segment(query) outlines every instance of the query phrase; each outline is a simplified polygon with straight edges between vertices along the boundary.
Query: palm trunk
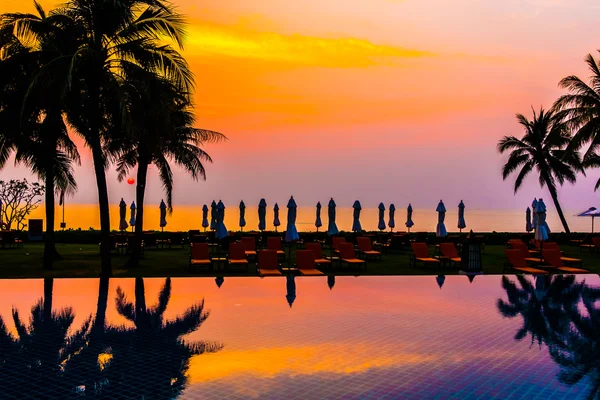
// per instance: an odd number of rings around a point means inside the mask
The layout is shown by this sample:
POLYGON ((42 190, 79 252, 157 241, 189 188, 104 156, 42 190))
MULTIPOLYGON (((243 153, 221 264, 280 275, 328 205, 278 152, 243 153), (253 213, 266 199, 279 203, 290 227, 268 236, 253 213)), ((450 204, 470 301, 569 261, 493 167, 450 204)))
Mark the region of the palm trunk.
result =
POLYGON ((100 222, 101 236, 100 234, 101 243, 100 245, 102 276, 107 277, 112 276, 111 259, 110 224, 109 204, 107 183, 104 165, 104 161, 100 144, 98 139, 97 146, 93 146, 92 151, 99 200, 100 222))
POLYGON ((53 294, 53 278, 44 278, 44 290, 43 313, 43 319, 47 324, 51 319, 52 312, 53 294))
POLYGON ((556 189, 553 183, 546 177, 545 180, 547 186, 555 206, 560 219, 564 229, 567 234, 570 234, 570 230, 569 228, 561 207, 559 203, 556 189))
POLYGON ((145 189, 147 177, 148 163, 143 156, 138 161, 137 181, 136 192, 136 202, 137 210, 134 241, 133 245, 132 254, 129 261, 129 265, 134 267, 139 265, 141 254, 141 245, 143 238, 143 228, 144 206, 145 189))
POLYGON ((52 166, 46 171, 45 184, 45 203, 46 225, 46 231, 44 237, 44 248, 43 269, 52 269, 54 260, 57 253, 54 241, 55 210, 54 181, 54 172, 52 166))

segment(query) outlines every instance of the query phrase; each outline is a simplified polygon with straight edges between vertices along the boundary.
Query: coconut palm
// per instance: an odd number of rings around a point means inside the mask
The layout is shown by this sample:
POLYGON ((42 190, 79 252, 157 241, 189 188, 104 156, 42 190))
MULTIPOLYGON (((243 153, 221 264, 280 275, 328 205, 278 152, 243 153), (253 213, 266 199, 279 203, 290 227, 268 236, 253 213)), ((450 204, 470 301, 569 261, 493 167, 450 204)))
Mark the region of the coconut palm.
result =
POLYGON ((0 96, 0 169, 6 161, 9 154, 14 151, 16 162, 28 166, 45 184, 46 225, 44 257, 44 268, 51 268, 54 260, 58 255, 54 242, 54 232, 55 198, 58 193, 73 192, 76 188, 72 166, 73 162, 79 162, 79 155, 75 146, 69 137, 63 117, 67 73, 69 65, 64 55, 69 53, 74 46, 72 25, 59 15, 51 12, 48 16, 39 4, 35 3, 37 14, 6 13, 0 16, 0 81, 3 86, 0 96))
POLYGON ((203 163, 212 162, 211 157, 200 147, 206 142, 215 142, 226 138, 219 133, 194 127, 194 119, 188 94, 182 92, 168 80, 146 72, 138 70, 134 72, 137 92, 134 93, 129 110, 135 129, 124 145, 120 142, 112 152, 116 154, 119 180, 123 180, 128 174, 130 169, 137 165, 137 182, 136 193, 137 215, 135 230, 136 238, 130 261, 132 265, 138 264, 143 231, 144 199, 149 165, 156 165, 166 196, 168 209, 172 211, 172 199, 173 179, 170 162, 179 165, 195 179, 206 177, 203 163))
POLYGON ((184 59, 170 44, 164 44, 164 39, 170 39, 180 48, 185 33, 183 20, 174 10, 170 2, 156 0, 127 0, 123 1, 101 0, 69 0, 59 12, 82 29, 78 47, 70 56, 71 68, 68 81, 72 100, 67 111, 68 121, 85 140, 92 153, 99 199, 101 234, 101 258, 103 275, 111 275, 109 202, 105 170, 112 156, 104 151, 111 142, 118 142, 127 136, 132 124, 128 122, 128 90, 131 86, 127 76, 135 69, 146 70, 166 78, 183 91, 189 92, 193 84, 193 77, 184 59))
POLYGON ((207 353, 216 352, 222 348, 221 344, 210 342, 190 342, 182 340, 182 336, 196 331, 210 315, 205 309, 203 301, 189 308, 180 316, 172 320, 165 320, 164 316, 171 294, 171 280, 167 278, 158 298, 158 303, 152 307, 147 306, 143 278, 135 278, 135 301, 130 303, 121 288, 117 288, 116 306, 118 313, 132 323, 134 327, 109 327, 106 334, 110 337, 111 353, 112 357, 106 369, 106 374, 109 384, 102 389, 106 398, 119 398, 125 393, 136 393, 137 398, 176 398, 186 388, 187 382, 186 374, 191 356, 207 353))
POLYGON ((516 116, 519 123, 525 130, 525 135, 520 139, 515 136, 506 136, 501 139, 496 147, 501 154, 510 151, 510 155, 502 170, 503 179, 518 171, 514 186, 515 193, 519 190, 526 176, 535 170, 542 188, 547 186, 566 233, 571 233, 558 200, 557 185, 563 185, 565 181, 572 183, 576 182, 576 171, 583 171, 580 154, 576 151, 570 152, 565 151, 566 146, 571 142, 571 136, 566 127, 553 111, 540 110, 537 114, 533 109, 533 119, 529 120, 526 116, 520 114, 516 116))

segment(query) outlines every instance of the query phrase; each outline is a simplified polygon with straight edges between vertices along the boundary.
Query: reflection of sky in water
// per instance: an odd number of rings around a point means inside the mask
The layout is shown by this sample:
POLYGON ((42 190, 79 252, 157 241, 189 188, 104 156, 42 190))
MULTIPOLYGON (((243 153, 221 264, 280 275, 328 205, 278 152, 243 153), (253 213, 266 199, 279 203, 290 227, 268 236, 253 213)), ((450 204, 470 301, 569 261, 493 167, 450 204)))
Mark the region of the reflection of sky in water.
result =
MULTIPOLYGON (((585 398, 589 390, 589 376, 575 385, 561 384, 556 377, 560 369, 550 356, 546 345, 531 344, 530 335, 519 342, 513 338, 523 324, 522 317, 504 318, 498 310, 497 299, 508 299, 499 276, 477 276, 472 284, 463 276, 450 276, 440 290, 434 277, 337 277, 330 291, 326 277, 296 277, 296 298, 291 309, 287 303, 285 278, 225 278, 222 287, 218 288, 213 278, 173 279, 171 299, 165 317, 173 318, 203 298, 211 314, 198 330, 186 336, 186 340, 217 340, 226 346, 220 352, 191 357, 188 373, 188 387, 180 398, 226 398, 243 397, 288 398, 330 398, 401 397, 426 398, 434 396, 464 398, 492 397, 541 398, 556 397, 585 398)), ((55 280, 53 304, 54 309, 72 305, 76 315, 74 327, 96 311, 98 280, 55 280)), ((0 313, 14 334, 9 316, 13 306, 25 314, 37 299, 43 296, 43 281, 0 281, 0 313)), ((107 319, 110 324, 127 323, 116 311, 114 302, 116 287, 121 286, 130 300, 134 299, 134 279, 113 279, 110 283, 107 319)), ((150 306, 155 302, 165 279, 146 279, 146 299, 150 306)), ((592 287, 600 286, 600 278, 588 275, 585 283, 592 287)))

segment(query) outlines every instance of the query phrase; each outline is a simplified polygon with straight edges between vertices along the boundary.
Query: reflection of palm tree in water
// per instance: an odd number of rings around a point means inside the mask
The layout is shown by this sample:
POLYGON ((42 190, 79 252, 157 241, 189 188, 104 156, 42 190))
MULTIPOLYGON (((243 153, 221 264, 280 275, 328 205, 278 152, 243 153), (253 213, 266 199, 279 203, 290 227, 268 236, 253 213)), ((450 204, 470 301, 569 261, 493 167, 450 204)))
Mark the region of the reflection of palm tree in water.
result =
POLYGON ((502 279, 502 286, 506 292, 508 299, 508 303, 499 298, 497 305, 500 312, 504 317, 512 318, 520 315, 523 319, 523 325, 515 335, 515 340, 521 340, 531 333, 531 344, 537 341, 540 346, 549 339, 553 332, 566 322, 566 315, 563 310, 572 308, 577 302, 578 295, 576 288, 579 284, 575 283, 575 276, 537 276, 535 286, 524 276, 520 275, 516 277, 520 283, 520 288, 505 276, 502 279))
POLYGON ((186 374, 191 356, 220 350, 222 345, 211 342, 186 342, 181 337, 197 330, 210 314, 204 311, 203 301, 187 309, 183 315, 172 320, 165 320, 164 316, 171 294, 171 282, 168 277, 162 289, 156 306, 148 307, 146 303, 144 283, 143 278, 135 278, 135 304, 129 301, 119 286, 117 290, 116 305, 118 313, 132 323, 134 327, 109 327, 106 334, 109 338, 111 358, 105 372, 109 383, 104 389, 104 393, 107 398, 175 398, 185 389, 187 380, 186 374))
POLYGON ((553 341, 548 343, 550 354, 553 360, 560 366, 561 370, 558 376, 559 380, 566 384, 573 385, 581 381, 587 376, 589 389, 588 399, 600 399, 600 304, 600 289, 587 286, 579 285, 579 290, 583 306, 579 308, 576 306, 567 311, 570 318, 570 324, 566 324, 554 334, 553 341))

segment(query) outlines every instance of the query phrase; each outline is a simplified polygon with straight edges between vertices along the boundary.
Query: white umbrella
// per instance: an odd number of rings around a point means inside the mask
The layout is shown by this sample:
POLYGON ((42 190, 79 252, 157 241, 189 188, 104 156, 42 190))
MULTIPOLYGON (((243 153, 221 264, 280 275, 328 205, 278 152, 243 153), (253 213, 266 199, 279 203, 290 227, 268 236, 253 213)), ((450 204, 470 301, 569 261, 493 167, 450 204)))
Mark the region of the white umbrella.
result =
POLYGON ((532 203, 533 218, 532 223, 532 229, 535 230, 537 226, 537 206, 538 202, 537 199, 534 198, 533 202, 532 203))
POLYGON ((466 226, 465 217, 464 219, 465 206, 462 200, 461 200, 458 206, 458 224, 457 226, 461 233, 466 226))
POLYGON ((335 235, 339 233, 339 231, 335 221, 336 221, 336 204, 332 197, 328 204, 328 234, 333 235, 335 235))
POLYGON ((275 203, 274 210, 274 217, 273 224, 275 227, 275 231, 277 231, 278 226, 282 225, 281 224, 279 218, 279 207, 277 203, 275 203))
POLYGON ((136 224, 136 207, 135 202, 132 202, 131 206, 130 207, 130 218, 129 223, 133 231, 133 228, 136 224))
POLYGON ((436 236, 439 237, 443 237, 447 236, 447 232, 444 224, 446 209, 441 199, 436 209, 438 213, 438 223, 436 229, 436 236))
POLYGON ((159 207, 160 209, 160 224, 161 230, 165 231, 164 230, 164 228, 167 224, 166 217, 166 205, 162 199, 159 207))
POLYGON ((354 232, 358 232, 362 231, 362 228, 360 222, 360 213, 362 208, 360 202, 356 200, 353 205, 353 210, 354 208, 353 215, 353 220, 352 231, 354 232))
POLYGON ((535 235, 535 239, 542 242, 548 240, 549 235, 550 231, 548 226, 546 222, 546 207, 543 201, 543 199, 539 199, 536 204, 536 218, 537 222, 535 235))
POLYGON ((318 233, 319 228, 322 226, 321 215, 321 209, 322 207, 320 202, 318 202, 316 206, 316 215, 315 226, 318 233))
POLYGON ((224 221, 225 207, 222 201, 220 200, 217 205, 216 220, 217 224, 215 237, 218 239, 222 239, 229 236, 226 226, 224 225, 224 221))
POLYGON ((128 224, 126 220, 127 207, 126 204, 122 198, 119 204, 119 211, 120 219, 119 228, 122 232, 128 228, 128 224))
POLYGON ((259 203, 258 208, 258 214, 259 220, 258 229, 263 232, 266 228, 266 210, 267 204, 264 198, 262 198, 259 203))
POLYGON ((217 203, 213 200, 211 204, 210 217, 210 230, 211 230, 215 231, 217 227, 217 203))
POLYGON ((395 227, 395 206, 394 204, 390 204, 389 211, 389 219, 388 226, 391 230, 392 232, 395 227))
POLYGON ((240 214, 239 225, 241 229, 242 232, 244 227, 246 226, 245 215, 245 209, 246 207, 242 199, 239 206, 240 212, 240 214))
POLYGON ((287 219, 287 224, 286 228, 285 241, 290 242, 294 241, 299 239, 299 235, 296 226, 295 227, 297 212, 297 206, 295 201, 292 196, 289 201, 287 205, 288 210, 287 219))
POLYGON ((410 229, 413 225, 414 227, 414 222, 412 220, 413 209, 410 203, 409 204, 407 208, 407 220, 405 224, 405 225, 408 229, 408 232, 410 232, 410 229))
POLYGON ((527 206, 526 213, 526 232, 530 232, 534 229, 532 225, 531 216, 531 209, 528 207, 527 206))
POLYGON ((204 204, 202 209, 203 213, 202 222, 202 227, 203 227, 205 231, 208 226, 209 228, 208 213, 209 210, 206 204, 204 204))
POLYGON ((381 232, 382 231, 386 229, 386 225, 384 219, 385 211, 385 207, 383 203, 380 203, 378 207, 379 211, 379 215, 378 228, 381 232))

